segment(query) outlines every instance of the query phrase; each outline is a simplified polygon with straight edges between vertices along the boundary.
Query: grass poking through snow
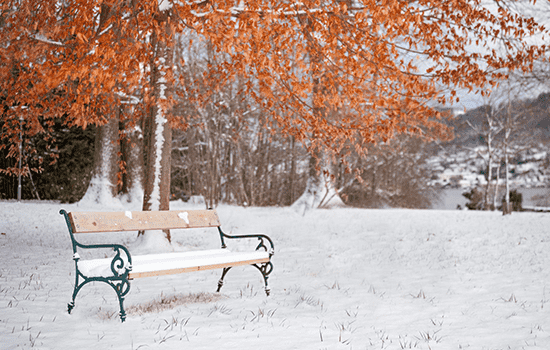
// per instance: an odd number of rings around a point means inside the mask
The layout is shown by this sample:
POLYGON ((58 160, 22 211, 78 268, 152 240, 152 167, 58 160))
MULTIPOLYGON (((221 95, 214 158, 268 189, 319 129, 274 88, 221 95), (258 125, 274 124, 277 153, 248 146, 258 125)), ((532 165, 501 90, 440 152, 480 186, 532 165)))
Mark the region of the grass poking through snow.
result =
POLYGON ((211 303, 216 302, 224 298, 222 294, 204 293, 191 293, 186 295, 182 294, 168 295, 161 294, 158 299, 151 302, 137 305, 132 305, 126 308, 126 313, 129 315, 142 315, 148 313, 156 313, 175 308, 175 307, 188 304, 199 303, 211 303))

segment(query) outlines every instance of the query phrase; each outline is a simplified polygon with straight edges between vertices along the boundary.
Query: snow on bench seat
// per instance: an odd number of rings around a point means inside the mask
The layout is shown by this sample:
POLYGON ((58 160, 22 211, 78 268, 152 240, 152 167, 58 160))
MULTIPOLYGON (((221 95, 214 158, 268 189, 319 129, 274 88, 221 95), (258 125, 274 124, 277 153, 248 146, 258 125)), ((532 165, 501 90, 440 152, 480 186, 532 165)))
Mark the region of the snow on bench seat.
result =
MULTIPOLYGON (((265 263, 270 261, 269 253, 265 251, 241 252, 233 252, 227 249, 215 249, 212 250, 181 252, 132 256, 132 269, 129 275, 130 279, 135 278, 157 276, 189 272, 237 266, 265 263)), ((112 259, 107 258, 103 259, 80 260, 77 265, 81 273, 87 277, 104 276, 112 276, 111 265, 112 259)))

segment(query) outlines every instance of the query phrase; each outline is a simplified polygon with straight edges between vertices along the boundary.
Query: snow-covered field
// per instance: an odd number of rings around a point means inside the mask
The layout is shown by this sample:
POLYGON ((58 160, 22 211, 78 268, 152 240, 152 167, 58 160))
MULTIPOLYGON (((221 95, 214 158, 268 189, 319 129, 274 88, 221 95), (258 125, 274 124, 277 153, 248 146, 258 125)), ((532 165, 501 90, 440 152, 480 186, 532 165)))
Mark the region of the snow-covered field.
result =
MULTIPOLYGON (((303 216, 287 208, 246 208, 222 206, 217 209, 225 230, 234 233, 265 232, 275 241, 274 271, 270 279, 272 294, 267 298, 263 292, 261 275, 252 267, 236 268, 229 273, 221 294, 213 293, 220 274, 218 270, 172 276, 134 280, 126 300, 128 315, 126 323, 120 323, 115 292, 104 284, 87 285, 80 293, 71 316, 66 311, 74 280, 74 268, 68 233, 59 208, 71 211, 117 209, 49 203, 0 201, 0 349, 157 349, 516 349, 550 349, 550 214, 518 213, 506 217, 493 212, 341 209, 309 211, 303 216), (170 299, 177 299, 177 304, 162 308, 170 299), (146 311, 150 304, 155 311, 146 311)), ((216 231, 192 233, 182 231, 172 233, 179 247, 218 248, 216 231)), ((174 202, 173 209, 190 209, 184 203, 174 202)), ((119 235, 125 243, 134 237, 119 235)), ((89 239, 99 239, 97 233, 89 239)))

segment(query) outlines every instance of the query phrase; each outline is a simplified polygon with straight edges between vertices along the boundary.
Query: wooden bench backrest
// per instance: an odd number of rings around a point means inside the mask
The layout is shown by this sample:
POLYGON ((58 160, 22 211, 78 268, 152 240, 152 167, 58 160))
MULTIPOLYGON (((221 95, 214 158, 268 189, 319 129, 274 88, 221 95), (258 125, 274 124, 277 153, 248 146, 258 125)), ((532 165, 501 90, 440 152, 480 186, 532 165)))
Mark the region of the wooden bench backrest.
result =
POLYGON ((216 227, 220 226, 219 218, 215 210, 183 210, 181 211, 171 211, 105 212, 72 212, 68 214, 72 227, 73 233, 107 232, 149 230, 176 229, 211 227, 216 227))

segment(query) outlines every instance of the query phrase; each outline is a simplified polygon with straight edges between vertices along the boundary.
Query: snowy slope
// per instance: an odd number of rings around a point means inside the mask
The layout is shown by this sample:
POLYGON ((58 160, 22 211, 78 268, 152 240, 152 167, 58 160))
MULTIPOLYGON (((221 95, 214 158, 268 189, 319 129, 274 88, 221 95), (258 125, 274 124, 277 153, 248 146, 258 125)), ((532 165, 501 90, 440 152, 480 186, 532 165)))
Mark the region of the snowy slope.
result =
MULTIPOLYGON (((427 161, 428 165, 434 176, 429 182, 430 186, 453 188, 468 188, 485 185, 487 181, 484 174, 487 166, 480 154, 486 158, 486 147, 481 146, 470 149, 463 149, 455 147, 450 147, 439 151, 437 155, 430 157, 427 161)), ((510 184, 512 188, 527 188, 548 187, 550 176, 548 165, 549 155, 544 144, 528 149, 515 151, 515 156, 510 156, 510 184)), ((499 185, 504 188, 505 169, 503 163, 500 169, 500 176, 499 185)), ((493 184, 496 183, 497 164, 493 162, 493 184)), ((497 155, 503 158, 502 154, 497 155)))
MULTIPOLYGON (((213 271, 134 280, 126 302, 129 319, 120 324, 115 294, 109 286, 98 284, 84 287, 78 297, 72 315, 65 313, 75 279, 68 232, 58 210, 106 210, 110 208, 30 202, 0 202, 0 349, 150 349, 429 349, 550 349, 550 214, 516 213, 506 217, 494 212, 340 209, 308 211, 304 217, 287 208, 246 208, 221 206, 218 210, 224 228, 231 233, 266 232, 275 241, 274 271, 270 280, 272 296, 263 295, 261 275, 253 268, 237 268, 229 273, 221 294, 213 293, 221 271, 213 271), (159 311, 145 311, 147 305, 165 306, 172 298, 181 302, 159 311)), ((179 248, 218 248, 216 232, 178 233, 173 235, 179 248)), ((180 202, 172 204, 174 209, 191 208, 180 202)), ((131 242, 134 237, 121 235, 121 241, 131 242)), ((100 235, 90 235, 89 240, 101 240, 100 235)))

